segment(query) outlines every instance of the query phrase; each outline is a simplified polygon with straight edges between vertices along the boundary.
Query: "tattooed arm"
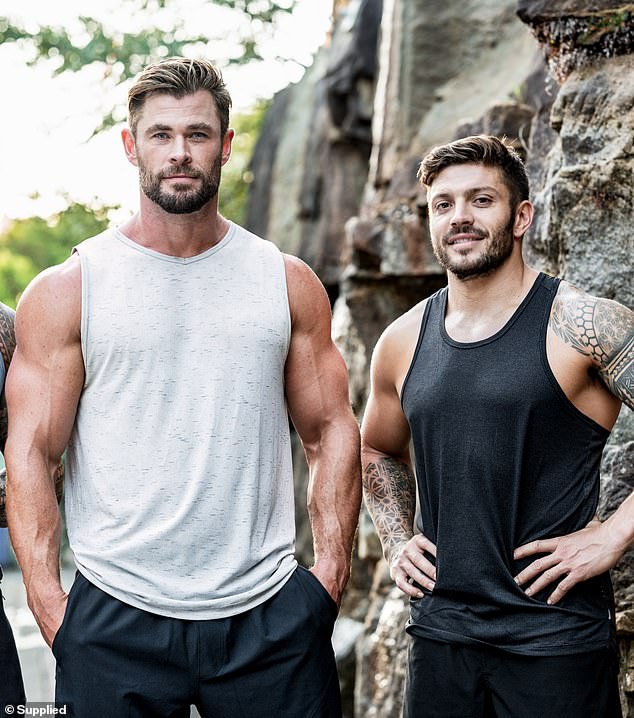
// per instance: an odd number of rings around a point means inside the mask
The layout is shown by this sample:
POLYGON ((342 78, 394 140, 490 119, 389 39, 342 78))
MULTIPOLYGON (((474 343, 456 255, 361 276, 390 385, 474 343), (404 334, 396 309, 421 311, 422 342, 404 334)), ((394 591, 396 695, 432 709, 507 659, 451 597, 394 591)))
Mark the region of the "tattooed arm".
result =
POLYGON ((397 389, 397 377, 403 376, 407 369, 413 348, 408 347, 417 340, 415 333, 412 342, 408 328, 408 319, 389 328, 378 343, 373 355, 371 390, 362 425, 362 454, 364 499, 375 526, 383 548, 384 555, 390 567, 390 574, 398 587, 410 597, 421 598, 423 593, 413 582, 432 590, 435 582, 435 567, 425 556, 425 552, 435 556, 435 545, 423 535, 414 533, 414 520, 416 504, 416 485, 409 454, 409 427, 403 414, 397 389))
MULTIPOLYGON (((0 351, 2 360, 4 367, 4 376, 6 376, 15 347, 15 333, 14 329, 15 315, 14 311, 4 304, 0 303, 0 351)), ((8 421, 4 387, 0 385, 0 451, 4 452, 8 429, 8 421)), ((6 527, 5 497, 6 487, 6 472, 3 468, 0 472, 0 527, 6 527)))
POLYGON ((550 326, 554 333, 577 352, 588 359, 612 394, 631 409, 634 409, 634 312, 614 301, 591 296, 571 285, 563 282, 553 304, 550 326))
MULTIPOLYGON (((580 365, 596 372, 612 395, 634 410, 634 313, 616 302, 591 296, 563 282, 553 305, 549 326, 553 333, 586 361, 580 365)), ((515 550, 516 559, 543 553, 515 578, 520 585, 529 585, 525 592, 531 596, 552 583, 558 583, 547 602, 556 604, 574 585, 606 571, 614 566, 634 541, 634 492, 621 505, 605 522, 595 520, 583 529, 570 535, 534 541, 515 550)))

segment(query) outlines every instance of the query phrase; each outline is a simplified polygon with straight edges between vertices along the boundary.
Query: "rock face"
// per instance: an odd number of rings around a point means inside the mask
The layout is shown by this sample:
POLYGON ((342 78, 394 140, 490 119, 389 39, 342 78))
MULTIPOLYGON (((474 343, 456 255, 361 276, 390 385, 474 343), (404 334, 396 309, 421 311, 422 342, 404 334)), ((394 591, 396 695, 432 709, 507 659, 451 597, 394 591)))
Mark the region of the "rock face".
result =
POLYGON ((634 5, 615 0, 520 0, 518 7, 518 16, 530 26, 539 42, 543 44, 553 74, 563 82, 573 69, 592 64, 594 58, 630 54, 634 37, 634 5))
MULTIPOLYGON (((605 0, 469 0, 459 3, 430 0, 336 0, 332 43, 322 50, 303 81, 279 94, 255 159, 250 227, 308 261, 325 283, 334 303, 333 333, 349 367, 353 406, 361 417, 367 396, 369 361, 377 338, 390 321, 446 283, 429 247, 426 200, 415 177, 420 159, 433 145, 473 133, 503 134, 513 139, 526 158, 537 218, 523 248, 529 264, 563 277, 596 294, 633 306, 634 104, 633 5, 605 0)), ((357 639, 354 705, 346 704, 346 716, 400 718, 405 664, 407 603, 391 586, 371 521, 363 514, 351 588, 343 613, 365 621, 363 634, 357 639)), ((634 413, 624 408, 603 457, 600 516, 608 516, 634 487, 634 413)), ((613 572, 620 638, 622 699, 625 718, 634 717, 634 552, 630 552, 613 572)), ((306 493, 304 468, 297 472, 298 491, 306 493)))

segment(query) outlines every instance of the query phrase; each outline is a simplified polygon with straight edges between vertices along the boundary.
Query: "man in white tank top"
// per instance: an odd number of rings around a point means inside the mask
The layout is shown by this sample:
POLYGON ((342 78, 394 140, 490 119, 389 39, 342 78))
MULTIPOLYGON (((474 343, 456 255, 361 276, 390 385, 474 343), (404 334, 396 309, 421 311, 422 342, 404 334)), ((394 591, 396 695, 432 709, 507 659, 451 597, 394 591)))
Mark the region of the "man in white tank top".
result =
POLYGON ((360 506, 359 432, 349 404, 346 368, 330 337, 330 305, 321 283, 306 265, 222 217, 217 211, 221 168, 229 159, 234 132, 228 128, 230 97, 216 68, 206 61, 171 58, 144 69, 129 91, 129 127, 121 132, 127 159, 140 170, 140 208, 127 223, 81 243, 67 261, 40 274, 25 291, 16 316, 17 348, 6 391, 12 420, 7 452, 9 525, 32 611, 57 660, 56 703, 71 706, 76 716, 188 716, 192 704, 202 716, 318 718, 341 715, 338 683, 330 637, 350 568, 350 554, 360 506), (310 571, 297 565, 294 555, 294 517, 289 415, 302 441, 309 464, 308 506, 313 530, 315 563, 310 571), (54 469, 66 449, 65 505, 68 536, 79 573, 67 596, 59 581, 60 516, 55 502, 54 469))

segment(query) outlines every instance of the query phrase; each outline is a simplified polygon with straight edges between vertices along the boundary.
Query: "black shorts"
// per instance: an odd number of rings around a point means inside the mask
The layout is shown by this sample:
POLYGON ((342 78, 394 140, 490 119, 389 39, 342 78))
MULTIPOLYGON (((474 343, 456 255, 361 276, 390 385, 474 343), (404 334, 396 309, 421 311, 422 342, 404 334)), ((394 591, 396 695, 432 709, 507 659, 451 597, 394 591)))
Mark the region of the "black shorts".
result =
POLYGON ((56 659, 56 704, 65 705, 76 718, 189 718, 191 705, 195 705, 202 718, 341 718, 339 684, 331 639, 337 608, 327 591, 310 572, 300 566, 278 593, 264 603, 244 613, 224 619, 202 621, 168 618, 134 608, 108 595, 79 575, 72 586, 63 622, 52 644, 56 659))
MULTIPOLYGON (((4 611, 3 598, 0 590, 0 706, 3 710, 0 715, 5 715, 4 707, 8 705, 13 706, 25 704, 26 700, 18 655, 13 635, 4 611)), ((0 566, 0 581, 2 577, 2 570, 0 566)))
POLYGON ((404 718, 622 718, 618 682, 618 660, 615 651, 610 649, 563 656, 524 656, 487 647, 444 643, 410 635, 408 675, 406 684, 404 718))

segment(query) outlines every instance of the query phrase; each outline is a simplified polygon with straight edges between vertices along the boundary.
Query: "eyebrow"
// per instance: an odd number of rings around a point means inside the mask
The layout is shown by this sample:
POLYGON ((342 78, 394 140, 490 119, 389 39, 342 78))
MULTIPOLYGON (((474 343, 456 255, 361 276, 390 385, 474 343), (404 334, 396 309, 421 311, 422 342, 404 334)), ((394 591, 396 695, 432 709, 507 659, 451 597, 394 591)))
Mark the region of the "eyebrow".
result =
MULTIPOLYGON (((470 197, 483 192, 487 192, 492 193, 498 196, 500 193, 494 186, 485 186, 470 188, 466 191, 466 195, 470 197)), ((448 191, 444 191, 436 194, 431 194, 431 199, 435 200, 441 198, 451 197, 454 194, 448 191)))
MULTIPOLYGON (((187 131, 204 130, 210 133, 213 132, 213 127, 209 123, 201 122, 188 124, 186 127, 187 131)), ((156 123, 147 128, 145 131, 146 134, 150 134, 154 132, 165 131, 171 131, 174 127, 168 124, 156 123)))

